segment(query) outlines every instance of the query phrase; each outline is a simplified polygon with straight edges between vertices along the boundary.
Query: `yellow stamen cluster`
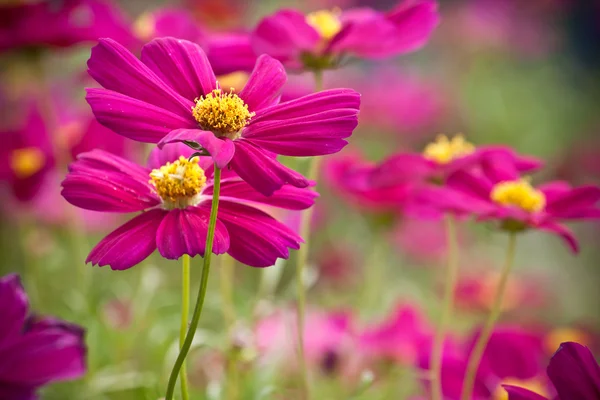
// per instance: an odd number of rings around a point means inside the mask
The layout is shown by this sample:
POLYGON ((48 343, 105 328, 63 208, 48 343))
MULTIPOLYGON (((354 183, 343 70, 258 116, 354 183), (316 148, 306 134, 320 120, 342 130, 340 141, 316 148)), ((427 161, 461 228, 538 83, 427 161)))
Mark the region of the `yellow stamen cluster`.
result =
POLYGON ((506 181, 498 183, 493 187, 490 198, 495 202, 499 204, 516 206, 528 212, 536 212, 540 211, 544 208, 546 201, 544 194, 540 191, 532 187, 528 180, 521 179, 514 181, 506 181))
POLYGON ((473 153, 475 150, 475 146, 464 139, 463 135, 456 135, 451 140, 445 135, 438 135, 435 141, 428 144, 425 148, 423 152, 424 157, 430 160, 435 161, 441 164, 446 164, 457 158, 473 153))
POLYGON ((10 157, 10 165, 17 178, 24 179, 30 177, 42 169, 46 161, 46 158, 43 152, 38 147, 27 147, 14 150, 10 157))
POLYGON ((246 103, 236 94, 232 90, 225 92, 219 88, 196 100, 196 104, 192 110, 193 115, 201 127, 205 130, 211 131, 218 136, 223 136, 231 138, 236 138, 240 130, 246 126, 249 121, 255 114, 249 111, 246 103))
MULTIPOLYGON (((549 395, 547 388, 543 381, 539 379, 522 380, 514 378, 509 378, 502 381, 501 385, 508 385, 521 387, 529 390, 546 397, 549 395)), ((509 398, 508 394, 504 388, 499 384, 494 392, 492 398, 494 400, 508 400, 509 398)))
POLYGON ((323 39, 329 40, 339 33, 342 28, 342 23, 339 18, 339 10, 335 9, 333 11, 325 10, 321 10, 310 13, 306 16, 306 22, 316 30, 323 39))
POLYGON ((168 163, 158 169, 154 169, 150 174, 150 182, 155 188, 157 193, 163 201, 163 206, 168 209, 181 208, 196 204, 197 197, 206 183, 206 177, 203 169, 198 165, 199 157, 189 160, 182 156, 173 163, 168 163))

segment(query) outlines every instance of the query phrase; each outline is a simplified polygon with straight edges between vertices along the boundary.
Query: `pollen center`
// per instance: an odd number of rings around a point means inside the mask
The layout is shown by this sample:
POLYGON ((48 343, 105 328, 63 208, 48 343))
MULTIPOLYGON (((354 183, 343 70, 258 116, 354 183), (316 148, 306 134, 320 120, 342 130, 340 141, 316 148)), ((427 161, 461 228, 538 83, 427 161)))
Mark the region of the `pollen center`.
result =
POLYGON ((248 105, 236 94, 232 90, 225 92, 219 88, 195 100, 196 102, 192 110, 193 115, 203 130, 211 131, 220 137, 228 137, 232 139, 237 137, 241 129, 246 126, 249 121, 255 114, 248 110, 248 105))
POLYGON ((10 159, 10 165, 17 178, 24 179, 30 177, 42 169, 46 160, 44 153, 38 147, 29 147, 25 148, 17 149, 12 152, 10 159))
POLYGON ((435 141, 426 146, 423 152, 424 157, 430 160, 435 161, 441 164, 445 164, 450 162, 453 160, 472 153, 475 151, 475 146, 464 139, 463 135, 456 135, 450 141, 446 135, 438 135, 435 141))
POLYGON ((316 30, 323 39, 329 40, 339 33, 342 27, 342 24, 339 18, 339 10, 320 10, 308 14, 306 17, 306 22, 316 30))
POLYGON ((544 194, 540 191, 533 188, 529 182, 524 179, 513 181, 508 181, 497 183, 493 188, 491 194, 491 199, 498 204, 516 206, 528 212, 536 212, 540 211, 544 208, 546 201, 544 194))
POLYGON ((150 174, 150 182, 155 188, 157 193, 163 201, 163 205, 166 209, 183 208, 188 206, 197 204, 198 196, 206 183, 206 177, 204 171, 198 164, 199 158, 196 157, 190 160, 182 156, 173 163, 168 163, 160 168, 152 170, 150 174))

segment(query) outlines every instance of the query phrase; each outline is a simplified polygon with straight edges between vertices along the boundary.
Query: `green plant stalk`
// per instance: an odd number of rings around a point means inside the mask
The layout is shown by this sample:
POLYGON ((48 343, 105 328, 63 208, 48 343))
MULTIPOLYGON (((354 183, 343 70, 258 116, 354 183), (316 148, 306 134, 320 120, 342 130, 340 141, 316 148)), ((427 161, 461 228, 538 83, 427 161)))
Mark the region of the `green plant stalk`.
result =
POLYGON ((432 400, 443 400, 441 377, 442 362, 444 343, 447 327, 452 316, 454 301, 454 294, 458 275, 459 265, 459 259, 457 237, 454 215, 447 215, 445 219, 446 225, 448 248, 448 261, 442 307, 441 315, 435 335, 430 363, 431 364, 432 390, 432 400))
MULTIPOLYGON (((298 357, 302 391, 302 397, 306 400, 310 399, 310 385, 305 354, 304 343, 305 310, 306 298, 304 279, 304 268, 308 260, 308 256, 310 247, 310 228, 314 206, 302 212, 300 224, 300 236, 306 241, 297 252, 296 265, 297 307, 297 337, 298 357)), ((307 178, 310 180, 317 181, 320 168, 321 157, 313 157, 309 162, 309 170, 307 178)), ((315 88, 315 92, 321 91, 323 86, 323 70, 314 70, 315 88)))
POLYGON ((208 284, 212 252, 218 209, 220 189, 220 182, 221 170, 215 166, 214 171, 214 185, 212 202, 204 256, 202 274, 196 302, 191 322, 184 341, 172 370, 169 378, 165 400, 172 400, 177 379, 179 373, 192 344, 197 328, 201 314, 208 284))
MULTIPOLYGON (((182 258, 182 306, 179 343, 180 351, 184 343, 188 326, 189 307, 190 297, 190 255, 184 254, 182 258)), ((180 373, 180 380, 182 400, 189 400, 188 387, 188 381, 187 377, 186 364, 184 359, 180 373)))
POLYGON ((493 304, 485 324, 477 340, 469 358, 466 371, 465 378, 462 389, 461 400, 470 400, 473 392, 475 379, 483 353, 486 347, 496 322, 500 314, 508 279, 514 262, 516 245, 516 232, 510 232, 505 265, 503 269, 497 289, 493 304))

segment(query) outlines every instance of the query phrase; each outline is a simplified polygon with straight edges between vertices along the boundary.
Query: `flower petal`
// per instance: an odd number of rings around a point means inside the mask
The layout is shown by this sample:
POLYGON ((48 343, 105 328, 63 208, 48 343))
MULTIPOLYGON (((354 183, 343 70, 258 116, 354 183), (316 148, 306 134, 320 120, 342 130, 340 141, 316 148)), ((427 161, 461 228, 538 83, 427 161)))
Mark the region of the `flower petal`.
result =
MULTIPOLYGON (((158 249, 161 255, 168 259, 177 259, 186 254, 192 257, 197 255, 204 256, 210 213, 210 205, 208 209, 197 207, 189 207, 185 209, 176 209, 169 211, 162 221, 158 229, 156 238, 158 249)), ((229 236, 227 230, 221 221, 217 220, 213 245, 213 254, 222 254, 226 252, 229 247, 229 236)))
POLYGON ((190 101, 209 93, 216 88, 216 77, 205 53, 198 45, 187 40, 165 37, 152 40, 142 48, 141 61, 166 83, 170 85, 178 93, 190 101))
POLYGON ((476 176, 472 174, 461 170, 450 175, 447 180, 447 186, 453 189, 458 190, 466 194, 479 199, 489 201, 492 188, 492 184, 486 179, 484 177, 476 176))
POLYGON ((114 270, 122 270, 130 268, 138 264, 150 255, 156 248, 156 235, 158 228, 167 212, 166 210, 158 209, 155 209, 142 213, 115 230, 107 236, 94 247, 87 258, 86 263, 90 262, 94 265, 103 266, 108 265, 114 270))
POLYGON ((243 137, 250 139, 256 144, 268 150, 282 155, 293 156, 310 156, 331 154, 339 151, 349 143, 343 139, 350 136, 358 123, 358 110, 352 109, 337 109, 306 116, 282 120, 264 120, 255 124, 250 124, 243 132, 243 137))
POLYGON ((288 227, 260 210, 249 206, 225 200, 221 202, 218 216, 227 228, 230 234, 231 243, 228 252, 235 259, 247 265, 255 267, 265 267, 274 265, 277 258, 287 259, 289 255, 289 248, 298 249, 302 240, 299 236, 288 227))
POLYGON ((21 284, 20 277, 16 274, 10 274, 0 278, 0 303, 3 307, 0 307, 0 320, 2 320, 2 329, 0 329, 0 349, 6 346, 11 342, 18 338, 23 327, 27 315, 29 304, 27 296, 21 284))
POLYGON ((560 399, 596 399, 600 398, 600 368, 593 355, 587 347, 577 343, 571 342, 567 342, 561 344, 558 350, 551 359, 547 369, 548 376, 554 385, 560 399))
POLYGON ((200 147, 208 151, 215 163, 220 168, 225 168, 233 158, 235 153, 235 147, 233 141, 227 138, 223 139, 218 138, 211 132, 198 129, 176 129, 163 138, 158 144, 158 147, 161 148, 167 144, 180 142, 188 144, 194 144, 193 148, 200 147))
POLYGON ((574 254, 579 252, 579 246, 577 240, 573 234, 569 229, 564 226, 552 221, 545 221, 535 226, 541 230, 549 233, 556 234, 564 240, 574 254))
POLYGON ((309 181, 299 173, 283 165, 276 160, 273 154, 260 148, 248 140, 242 139, 234 140, 235 148, 235 156, 231 161, 231 166, 243 180, 265 196, 269 196, 286 184, 301 188, 309 186, 309 181))
POLYGON ((502 385, 508 394, 508 400, 548 400, 547 398, 529 390, 524 388, 510 385, 502 385))
POLYGON ((87 89, 86 100, 90 105, 95 116, 101 124, 121 135, 133 140, 150 143, 156 143, 172 130, 180 128, 194 128, 196 124, 191 112, 191 104, 185 117, 167 110, 119 93, 115 91, 97 88, 87 89))
POLYGON ((214 71, 216 75, 224 75, 240 71, 244 71, 251 72, 256 63, 257 56, 252 47, 250 34, 246 33, 231 32, 222 34, 213 34, 209 37, 207 45, 207 54, 214 71))
MULTIPOLYGON (((246 182, 239 179, 223 180, 221 184, 221 199, 236 202, 258 203, 291 210, 302 210, 308 208, 313 205, 315 200, 319 195, 317 192, 308 188, 298 188, 289 185, 285 185, 270 196, 266 196, 260 193, 246 182)), ((211 185, 203 191, 203 194, 208 196, 212 195, 213 189, 211 185)))
POLYGON ((163 81, 147 66, 138 59, 127 49, 112 39, 99 39, 99 44, 92 48, 91 56, 87 63, 89 74, 101 85, 105 88, 170 111, 176 114, 184 116, 189 113, 194 104, 180 95, 176 91, 163 81))
POLYGON ((596 205, 600 200, 600 188, 594 186, 588 185, 571 189, 554 198, 549 202, 547 198, 546 211, 556 217, 572 219, 583 218, 588 218, 600 215, 600 210, 596 205))
POLYGON ((149 171, 129 161, 107 152, 100 150, 94 150, 90 152, 80 154, 77 161, 69 165, 69 172, 62 184, 62 196, 71 204, 88 210, 110 212, 132 212, 139 211, 153 207, 159 204, 160 200, 149 183, 149 171))
POLYGON ((288 79, 283 65, 275 59, 263 53, 258 59, 255 66, 243 90, 239 93, 239 97, 248 105, 248 109, 253 112, 272 106, 278 103, 281 95, 282 89, 288 79))

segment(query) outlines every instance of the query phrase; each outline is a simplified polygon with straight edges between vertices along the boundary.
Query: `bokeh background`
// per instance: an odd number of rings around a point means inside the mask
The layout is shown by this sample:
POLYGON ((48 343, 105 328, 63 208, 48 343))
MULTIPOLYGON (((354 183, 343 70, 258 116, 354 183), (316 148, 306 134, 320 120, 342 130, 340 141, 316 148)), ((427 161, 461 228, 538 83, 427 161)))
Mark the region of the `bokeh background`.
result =
MULTIPOLYGON (((440 0, 441 24, 423 50, 399 58, 377 62, 353 62, 338 71, 325 72, 325 87, 351 87, 362 93, 360 123, 347 148, 337 156, 325 157, 315 218, 308 274, 309 331, 316 399, 393 399, 422 394, 414 361, 419 346, 409 340, 384 354, 366 351, 378 360, 366 366, 343 348, 349 337, 373 335, 375 341, 385 342, 385 329, 406 332, 431 329, 438 317, 446 247, 443 223, 380 213, 354 201, 335 180, 330 164, 341 157, 361 157, 375 162, 396 151, 419 151, 439 133, 462 133, 474 144, 507 144, 521 153, 544 158, 547 167, 532 180, 565 179, 575 184, 600 182, 600 3, 593 0, 440 0), (327 352, 329 341, 339 352, 327 352)), ((177 350, 180 305, 180 265, 154 256, 127 272, 87 266, 83 263, 92 245, 118 225, 120 218, 74 209, 60 195, 60 183, 76 153, 100 147, 142 162, 150 148, 123 140, 96 123, 84 99, 84 87, 93 86, 85 65, 96 37, 114 37, 139 53, 140 45, 154 34, 152 14, 164 7, 179 9, 189 15, 207 37, 226 32, 248 33, 263 16, 286 6, 308 11, 336 7, 366 6, 390 10, 395 1, 252 1, 218 0, 171 2, 51 1, 53 15, 19 25, 15 2, 0 1, 0 162, 6 165, 15 134, 45 148, 42 159, 33 156, 34 182, 0 182, 0 274, 20 272, 35 313, 54 315, 87 328, 88 372, 83 380, 54 385, 43 390, 42 399, 160 399, 177 350), (66 28, 67 37, 75 31, 71 24, 96 27, 86 40, 34 46, 18 39, 33 31, 54 29, 54 22, 66 28), (69 8, 65 20, 54 20, 69 8)), ((293 329, 289 328, 295 297, 293 259, 263 270, 234 265, 233 310, 221 301, 219 258, 213 272, 201 325, 189 362, 194 398, 223 399, 223 374, 231 358, 240 365, 240 399, 295 399, 293 329), (223 321, 236 320, 230 327, 223 321)), ((501 322, 544 333, 550 355, 560 333, 595 346, 599 327, 600 224, 590 223, 574 227, 581 241, 581 253, 575 256, 556 238, 536 232, 520 236, 516 264, 501 322)), ((494 277, 503 260, 506 237, 486 227, 466 222, 460 225, 461 275, 452 333, 457 338, 467 337, 486 312, 494 292, 494 277)), ((312 76, 290 75, 285 97, 313 91, 312 76)), ((307 160, 285 160, 293 167, 306 173, 307 160)), ((200 260, 192 260, 194 289, 199 280, 200 260)), ((291 225, 297 223, 298 215, 285 215, 291 225)), ((229 77, 243 80, 243 73, 229 77)))

